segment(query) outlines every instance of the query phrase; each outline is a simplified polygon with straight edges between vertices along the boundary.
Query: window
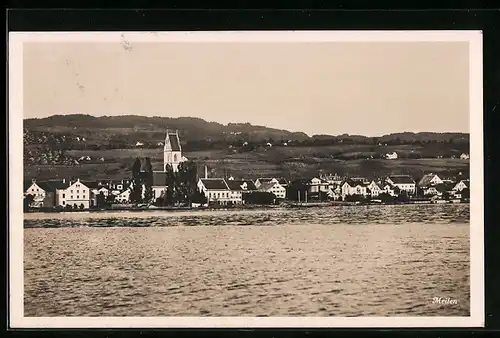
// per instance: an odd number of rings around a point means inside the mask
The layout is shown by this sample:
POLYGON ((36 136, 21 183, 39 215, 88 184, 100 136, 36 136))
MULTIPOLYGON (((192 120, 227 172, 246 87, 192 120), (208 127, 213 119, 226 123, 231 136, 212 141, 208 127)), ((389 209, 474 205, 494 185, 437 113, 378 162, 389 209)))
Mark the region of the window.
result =
POLYGON ((73 190, 69 191, 72 193, 73 193, 73 190))
POLYGON ((78 193, 79 193, 79 190, 75 191, 78 193))
POLYGON ((65 205, 65 201, 62 201, 62 205, 65 205))
POLYGON ((73 195, 71 195, 71 199, 73 199, 73 195))
POLYGON ((84 194, 82 198, 85 199, 85 195, 84 194))
POLYGON ((79 199, 79 195, 77 195, 77 199, 79 199))
POLYGON ((65 198, 65 193, 63 193, 62 196, 62 198, 65 198))

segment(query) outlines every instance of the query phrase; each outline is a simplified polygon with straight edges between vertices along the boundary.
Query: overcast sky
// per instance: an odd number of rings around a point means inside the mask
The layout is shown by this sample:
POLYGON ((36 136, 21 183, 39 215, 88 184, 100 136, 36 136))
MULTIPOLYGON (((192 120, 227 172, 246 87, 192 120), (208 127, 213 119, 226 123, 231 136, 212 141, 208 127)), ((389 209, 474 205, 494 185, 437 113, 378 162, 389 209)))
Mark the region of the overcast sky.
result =
POLYGON ((120 43, 24 43, 24 118, 44 117, 56 114, 85 113, 97 116, 127 114, 170 117, 191 116, 222 123, 244 122, 311 134, 359 134, 371 136, 404 131, 469 132, 469 64, 467 42, 383 42, 265 43, 196 43, 192 42, 134 43, 129 51, 120 43))

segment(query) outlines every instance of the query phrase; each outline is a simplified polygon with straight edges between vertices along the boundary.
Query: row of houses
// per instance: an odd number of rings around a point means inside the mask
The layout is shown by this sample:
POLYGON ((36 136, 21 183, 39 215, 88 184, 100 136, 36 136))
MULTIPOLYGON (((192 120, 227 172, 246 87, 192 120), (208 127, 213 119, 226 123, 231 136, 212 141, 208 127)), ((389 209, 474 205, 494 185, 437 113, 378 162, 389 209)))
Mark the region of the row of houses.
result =
MULTIPOLYGON (((298 200, 302 199, 311 200, 325 198, 338 201, 346 200, 351 196, 357 196, 365 198, 376 198, 384 194, 394 197, 404 194, 410 197, 417 196, 431 198, 442 198, 446 195, 450 198, 462 198, 464 193, 470 189, 470 183, 468 179, 453 180, 441 178, 436 173, 425 174, 417 183, 410 175, 393 175, 377 180, 370 180, 360 177, 353 177, 349 178, 332 175, 315 177, 308 179, 300 179, 289 182, 283 178, 260 178, 256 180, 228 178, 200 178, 197 183, 198 190, 204 194, 209 204, 215 203, 224 205, 245 204, 245 195, 254 192, 262 192, 271 193, 279 200, 291 199, 298 200), (290 195, 298 193, 298 196, 290 195)), ((111 198, 114 203, 130 203, 131 180, 91 182, 77 180, 67 181, 63 179, 62 181, 53 181, 39 182, 35 180, 25 183, 24 196, 32 195, 31 207, 53 207, 57 206, 87 209, 97 205, 97 195, 103 195, 106 199, 111 198)), ((153 182, 154 199, 161 197, 166 188, 161 177, 155 175, 153 182)))
POLYGON ((24 197, 31 195, 33 199, 30 205, 35 208, 46 207, 48 208, 57 206, 87 209, 96 205, 97 196, 101 194, 106 198, 112 196, 115 201, 119 203, 128 203, 130 194, 130 188, 129 190, 130 181, 126 180, 98 182, 94 182, 80 181, 79 179, 71 180, 63 179, 59 181, 48 181, 38 182, 34 179, 30 182, 24 182, 24 197))

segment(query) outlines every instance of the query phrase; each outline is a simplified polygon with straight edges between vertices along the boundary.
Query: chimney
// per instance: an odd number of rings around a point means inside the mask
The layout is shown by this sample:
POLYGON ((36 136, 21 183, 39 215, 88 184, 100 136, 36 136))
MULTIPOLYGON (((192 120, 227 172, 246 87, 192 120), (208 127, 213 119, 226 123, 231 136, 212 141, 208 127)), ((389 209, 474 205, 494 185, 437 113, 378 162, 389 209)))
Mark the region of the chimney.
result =
POLYGON ((205 166, 205 179, 209 178, 208 177, 208 169, 206 165, 205 166))

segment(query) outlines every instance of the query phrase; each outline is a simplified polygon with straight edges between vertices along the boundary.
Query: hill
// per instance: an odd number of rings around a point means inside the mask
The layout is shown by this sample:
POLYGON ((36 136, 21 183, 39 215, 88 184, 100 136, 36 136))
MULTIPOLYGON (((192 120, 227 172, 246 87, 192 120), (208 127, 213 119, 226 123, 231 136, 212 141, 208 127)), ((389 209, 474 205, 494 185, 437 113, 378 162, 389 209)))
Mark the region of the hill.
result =
POLYGON ((133 148, 138 142, 143 143, 143 147, 156 147, 158 142, 163 141, 166 128, 179 130, 180 136, 184 146, 191 150, 197 150, 222 147, 229 145, 240 146, 245 142, 260 144, 270 142, 274 144, 292 143, 299 146, 314 145, 332 145, 340 143, 349 144, 370 144, 375 145, 382 143, 390 145, 405 144, 441 143, 468 144, 469 140, 469 134, 461 133, 411 133, 407 132, 384 135, 380 137, 372 137, 345 134, 337 136, 331 135, 317 135, 309 136, 302 132, 295 132, 244 123, 230 123, 226 125, 214 122, 208 122, 200 118, 188 117, 171 118, 167 117, 148 117, 132 115, 95 117, 90 115, 80 114, 71 115, 56 115, 45 118, 24 120, 24 128, 32 134, 33 138, 32 143, 36 143, 44 138, 64 138, 64 142, 52 142, 54 146, 62 147, 66 146, 71 149, 87 149, 91 147, 101 149, 133 148), (81 138, 85 138, 85 144, 80 143, 81 138))

